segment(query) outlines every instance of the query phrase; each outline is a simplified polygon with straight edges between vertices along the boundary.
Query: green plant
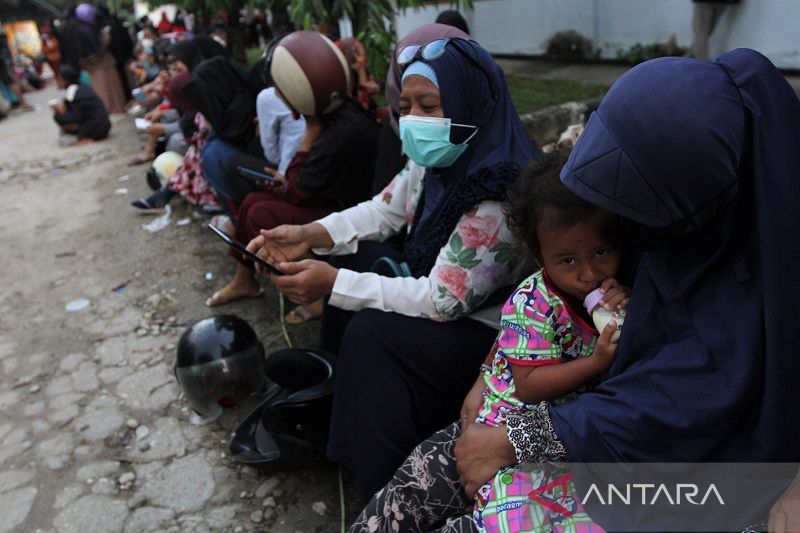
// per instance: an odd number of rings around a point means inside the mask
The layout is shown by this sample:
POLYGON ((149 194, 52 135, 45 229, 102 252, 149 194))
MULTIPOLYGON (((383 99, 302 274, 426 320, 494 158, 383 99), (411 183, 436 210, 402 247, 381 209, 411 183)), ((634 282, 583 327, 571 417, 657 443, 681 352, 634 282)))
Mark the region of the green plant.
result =
POLYGON ((641 43, 637 43, 625 51, 618 51, 618 59, 630 64, 635 65, 654 58, 669 56, 682 56, 686 53, 687 48, 682 47, 677 44, 676 36, 673 34, 666 43, 654 43, 646 45, 641 43))
MULTIPOLYGON (((396 14, 410 8, 418 9, 424 4, 424 0, 148 0, 152 5, 174 3, 190 12, 212 14, 224 10, 234 14, 246 7, 265 7, 273 13, 273 28, 276 35, 296 28, 313 29, 315 25, 323 23, 330 28, 336 27, 341 18, 348 17, 352 23, 354 36, 365 45, 369 68, 375 78, 382 81, 385 76, 392 53, 396 34, 396 14)), ((246 60, 243 44, 244 35, 238 25, 238 16, 230 19, 232 37, 237 60, 244 64, 246 60)), ((451 0, 450 5, 457 9, 471 9, 475 0, 451 0)))
MULTIPOLYGON (((341 18, 347 17, 351 20, 354 36, 363 43, 366 49, 369 68, 375 78, 382 81, 385 76, 392 53, 396 37, 396 14, 410 8, 419 9, 423 4, 423 0, 293 0, 289 8, 289 19, 298 27, 305 29, 312 29, 315 23, 325 22, 328 27, 334 27, 341 18)), ((263 0, 265 6, 275 13, 287 5, 286 0, 263 0)), ((473 0, 451 0, 450 5, 458 9, 472 9, 473 0)))
POLYGON ((575 62, 579 62, 586 61, 594 57, 594 48, 591 40, 583 36, 575 30, 564 30, 556 33, 547 40, 546 45, 546 55, 550 58, 560 61, 575 62))

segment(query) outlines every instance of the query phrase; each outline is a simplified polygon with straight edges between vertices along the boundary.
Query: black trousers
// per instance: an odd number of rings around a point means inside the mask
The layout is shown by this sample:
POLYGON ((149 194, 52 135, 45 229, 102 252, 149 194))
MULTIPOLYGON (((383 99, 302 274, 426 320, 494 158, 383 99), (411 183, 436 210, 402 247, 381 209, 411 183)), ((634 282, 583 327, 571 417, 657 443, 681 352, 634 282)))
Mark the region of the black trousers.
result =
MULTIPOLYGON (((321 347, 338 354, 334 402, 327 456, 349 469, 365 495, 371 495, 386 484, 416 445, 457 418, 465 395, 478 377, 479 368, 494 341, 496 331, 470 319, 442 322, 367 309, 356 313, 346 312, 326 305, 321 332, 321 347)), ((332 264, 358 271, 368 271, 378 256, 387 255, 401 258, 401 254, 384 245, 362 242, 358 254, 334 259, 332 264)))

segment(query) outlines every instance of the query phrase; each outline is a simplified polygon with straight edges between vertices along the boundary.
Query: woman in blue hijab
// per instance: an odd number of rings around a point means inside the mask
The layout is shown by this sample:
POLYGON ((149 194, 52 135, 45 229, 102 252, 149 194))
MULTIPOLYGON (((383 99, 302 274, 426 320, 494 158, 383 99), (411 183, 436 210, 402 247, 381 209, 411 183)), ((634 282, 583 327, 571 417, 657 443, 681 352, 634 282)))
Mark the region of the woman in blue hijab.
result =
MULTIPOLYGON (((440 460, 414 461, 429 444, 422 443, 388 485, 373 498, 351 531, 390 531, 394 521, 402 531, 432 531, 448 522, 447 531, 470 531, 474 528, 467 514, 475 490, 504 465, 566 460, 573 463, 658 462, 788 463, 800 461, 800 328, 791 326, 800 296, 800 249, 796 237, 800 231, 800 180, 796 177, 800 163, 800 101, 783 77, 767 59, 752 50, 740 49, 720 56, 715 63, 681 58, 656 59, 630 70, 616 82, 588 123, 561 174, 563 183, 583 199, 623 217, 628 243, 641 250, 623 332, 609 376, 594 390, 562 405, 539 404, 525 415, 509 415, 507 428, 490 428, 472 423, 461 436, 457 424, 431 437, 440 460), (417 469, 410 484, 407 464, 425 465, 417 469)), ((748 506, 732 507, 725 512, 739 519, 742 528, 753 521, 758 497, 748 506)), ((602 513, 593 516, 603 526, 602 513)))
POLYGON ((400 137, 410 162, 383 191, 367 202, 303 226, 282 226, 266 232, 250 244, 272 262, 278 259, 286 275, 270 278, 277 288, 297 303, 310 303, 324 295, 331 295, 322 317, 321 347, 338 355, 336 384, 328 457, 347 466, 364 492, 369 495, 386 482, 414 446, 458 414, 459 406, 496 334, 494 329, 466 317, 496 294, 502 299, 522 273, 524 256, 506 226, 501 206, 508 185, 536 152, 511 101, 502 71, 487 51, 472 40, 445 38, 400 49, 396 59, 403 68, 403 86, 400 98, 400 137), (406 277, 392 277, 389 271, 370 272, 382 256, 406 264, 406 277), (312 247, 315 252, 338 255, 331 264, 313 259, 298 261, 312 247), (384 242, 399 235, 400 250, 384 242))

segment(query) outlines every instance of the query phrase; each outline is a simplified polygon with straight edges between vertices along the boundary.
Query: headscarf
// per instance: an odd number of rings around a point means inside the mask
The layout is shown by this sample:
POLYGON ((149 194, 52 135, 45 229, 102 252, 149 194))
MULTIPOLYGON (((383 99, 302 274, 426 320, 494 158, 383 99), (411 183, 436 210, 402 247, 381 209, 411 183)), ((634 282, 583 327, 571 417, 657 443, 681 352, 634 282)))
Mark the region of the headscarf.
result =
POLYGON ((252 121, 256 115, 256 94, 248 81, 246 71, 225 57, 219 56, 200 63, 192 73, 190 81, 183 85, 182 91, 194 106, 212 124, 216 135, 244 150, 255 134, 252 121))
POLYGON ((660 58, 635 67, 616 82, 589 121, 562 173, 562 182, 584 199, 633 221, 637 239, 649 232, 652 242, 639 261, 623 333, 608 377, 595 391, 582 394, 576 400, 549 408, 554 427, 572 462, 796 462, 800 457, 800 328, 793 326, 800 297, 800 247, 796 238, 800 230, 800 180, 796 179, 800 162, 800 102, 783 77, 765 57, 752 50, 740 49, 721 55, 714 63, 682 58, 660 58))
POLYGON ((100 52, 102 49, 99 32, 95 24, 97 17, 96 8, 92 5, 83 3, 77 6, 75 12, 75 17, 78 22, 77 27, 75 30, 78 39, 77 46, 77 53, 79 62, 100 52))
POLYGON ((504 199, 508 185, 517 175, 521 167, 537 154, 536 147, 526 133, 508 92, 503 72, 488 52, 476 42, 462 39, 452 39, 447 45, 442 56, 430 61, 418 60, 432 67, 438 80, 444 116, 454 123, 475 126, 479 129, 469 142, 466 151, 449 167, 427 169, 422 194, 414 221, 406 241, 405 254, 412 271, 416 277, 429 274, 440 250, 446 243, 459 220, 467 211, 484 201, 504 199))
POLYGON ((356 45, 358 44, 358 40, 353 37, 348 37, 338 40, 336 43, 343 55, 344 55, 348 65, 351 66, 355 63, 355 59, 356 45))
POLYGON ((470 33, 468 25, 462 14, 455 10, 446 10, 441 12, 440 12, 435 21, 435 22, 452 26, 457 28, 467 34, 470 33))
POLYGON ((385 96, 390 108, 390 124, 399 138, 399 126, 397 121, 399 116, 399 97, 401 89, 401 74, 402 70, 396 61, 398 52, 408 45, 423 45, 440 38, 451 37, 455 38, 470 39, 468 35, 456 28, 443 24, 430 23, 416 28, 399 40, 393 52, 392 60, 388 69, 385 88, 385 96))
POLYGON ((212 57, 226 54, 225 48, 215 41, 207 36, 202 35, 198 35, 189 40, 180 41, 173 45, 169 50, 169 54, 174 56, 183 63, 192 71, 203 61, 212 57))
POLYGON ((184 93, 183 88, 191 79, 191 73, 178 73, 171 76, 168 86, 168 95, 170 103, 181 110, 191 112, 195 111, 195 107, 184 93))
POLYGON ((97 14, 96 9, 93 5, 85 3, 77 5, 75 12, 75 16, 79 21, 84 22, 88 24, 94 24, 96 19, 97 14))

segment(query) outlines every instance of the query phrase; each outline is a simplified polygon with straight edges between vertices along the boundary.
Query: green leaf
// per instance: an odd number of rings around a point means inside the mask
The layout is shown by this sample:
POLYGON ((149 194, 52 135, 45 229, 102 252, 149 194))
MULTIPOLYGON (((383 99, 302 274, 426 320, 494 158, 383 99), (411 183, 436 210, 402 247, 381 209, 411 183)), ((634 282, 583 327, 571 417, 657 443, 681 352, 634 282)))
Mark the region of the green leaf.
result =
POLYGON ((506 243, 500 243, 491 249, 490 251, 495 254, 494 258, 496 262, 507 263, 511 262, 515 255, 517 255, 518 251, 513 245, 506 243))
POLYGON ((455 233, 450 241, 450 245, 451 249, 455 254, 459 254, 463 248, 463 242, 459 234, 455 233))
POLYGON ((458 263, 462 268, 469 269, 475 268, 477 266, 481 264, 481 260, 480 260, 474 259, 476 260, 459 260, 458 263))
POLYGON ((465 302, 467 306, 472 309, 476 308, 479 301, 479 295, 475 294, 473 289, 470 289, 467 294, 465 298, 465 302))
POLYGON ((458 254, 459 260, 468 261, 472 261, 476 256, 476 250, 472 248, 465 248, 458 254))

